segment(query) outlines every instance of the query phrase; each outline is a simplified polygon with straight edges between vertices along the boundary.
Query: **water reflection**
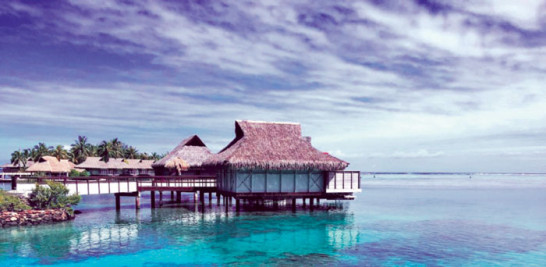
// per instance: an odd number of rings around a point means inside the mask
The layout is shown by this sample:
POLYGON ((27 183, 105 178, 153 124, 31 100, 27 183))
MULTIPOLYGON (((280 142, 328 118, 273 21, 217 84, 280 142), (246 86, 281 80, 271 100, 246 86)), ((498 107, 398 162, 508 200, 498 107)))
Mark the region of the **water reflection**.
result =
MULTIPOLYGON (((192 203, 168 204, 158 209, 145 208, 138 210, 127 207, 118 212, 111 208, 110 197, 97 195, 91 205, 82 204, 82 212, 75 221, 29 228, 0 229, 0 260, 7 260, 9 256, 33 259, 33 263, 47 264, 65 262, 79 262, 87 259, 154 251, 157 255, 167 248, 181 254, 174 262, 199 262, 204 263, 270 261, 276 259, 294 258, 298 255, 312 254, 332 257, 337 250, 352 246, 358 242, 359 235, 354 223, 353 215, 348 210, 346 206, 323 206, 312 211, 299 209, 294 213, 290 207, 261 210, 250 208, 236 213, 231 206, 227 213, 224 206, 210 205, 200 206, 192 203)), ((21 258, 13 263, 23 263, 21 258)))

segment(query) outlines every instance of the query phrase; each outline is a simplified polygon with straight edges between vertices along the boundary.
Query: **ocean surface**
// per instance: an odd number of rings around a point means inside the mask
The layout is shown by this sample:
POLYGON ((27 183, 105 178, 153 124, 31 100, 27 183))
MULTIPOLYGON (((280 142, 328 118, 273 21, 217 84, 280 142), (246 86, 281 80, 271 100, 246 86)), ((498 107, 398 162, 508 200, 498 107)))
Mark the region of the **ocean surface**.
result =
POLYGON ((358 194, 356 200, 338 203, 321 201, 321 206, 314 209, 299 207, 294 213, 289 206, 276 209, 267 206, 264 211, 245 208, 239 212, 208 204, 203 207, 193 205, 190 194, 184 195, 185 204, 171 204, 155 210, 149 209, 149 199, 145 197, 141 211, 135 211, 132 198, 125 199, 120 213, 115 212, 113 195, 85 196, 77 209, 82 211, 74 221, 33 227, 0 229, 0 266, 42 265, 125 266, 225 265, 366 266, 546 266, 546 175, 455 174, 363 174, 363 192, 358 194))

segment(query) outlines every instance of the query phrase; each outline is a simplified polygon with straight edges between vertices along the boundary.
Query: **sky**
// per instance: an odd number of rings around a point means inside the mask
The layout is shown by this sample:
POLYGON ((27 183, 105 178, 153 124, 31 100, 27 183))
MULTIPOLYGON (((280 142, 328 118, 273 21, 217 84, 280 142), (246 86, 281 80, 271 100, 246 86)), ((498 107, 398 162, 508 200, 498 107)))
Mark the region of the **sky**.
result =
POLYGON ((314 146, 351 163, 349 170, 374 171, 546 172, 546 1, 521 0, 471 1, 322 1, 18 1, 6 0, 0 7, 0 162, 8 162, 12 151, 32 146, 37 143, 70 145, 79 135, 87 136, 92 144, 117 137, 123 142, 136 146, 140 152, 167 152, 189 135, 198 134, 213 152, 219 151, 234 138, 234 121, 239 119, 301 123, 304 136, 311 136, 314 146))

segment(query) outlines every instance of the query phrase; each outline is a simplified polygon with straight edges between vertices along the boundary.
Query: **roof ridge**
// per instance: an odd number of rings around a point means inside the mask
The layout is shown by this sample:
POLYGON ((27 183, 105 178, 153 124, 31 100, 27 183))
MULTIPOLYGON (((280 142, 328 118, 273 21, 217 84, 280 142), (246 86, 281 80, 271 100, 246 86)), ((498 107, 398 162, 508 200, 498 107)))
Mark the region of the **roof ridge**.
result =
POLYGON ((280 124, 297 125, 301 125, 300 123, 294 122, 289 122, 271 121, 267 121, 249 120, 236 120, 236 122, 246 122, 253 123, 270 124, 280 124))

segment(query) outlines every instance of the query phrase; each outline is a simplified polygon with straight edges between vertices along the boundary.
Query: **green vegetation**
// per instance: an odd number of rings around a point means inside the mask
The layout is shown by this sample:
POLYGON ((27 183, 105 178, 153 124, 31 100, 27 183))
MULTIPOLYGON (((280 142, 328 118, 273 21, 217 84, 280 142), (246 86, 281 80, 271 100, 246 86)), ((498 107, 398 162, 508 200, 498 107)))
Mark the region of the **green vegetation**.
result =
POLYGON ((0 189, 0 211, 20 211, 32 209, 37 209, 41 210, 46 209, 52 209, 61 208, 67 210, 71 215, 73 212, 71 206, 77 205, 81 201, 81 196, 77 195, 78 194, 69 195, 69 190, 61 183, 51 181, 47 181, 47 186, 36 184, 36 186, 32 191, 28 199, 28 204, 22 199, 16 196, 9 195, 8 193, 0 189))
POLYGON ((72 169, 69 174, 69 177, 89 177, 90 175, 91 174, 87 171, 81 171, 81 172, 75 169, 72 169))
POLYGON ((115 138, 109 141, 104 140, 97 145, 90 144, 86 136, 78 136, 78 137, 67 151, 62 145, 52 146, 48 146, 44 143, 40 143, 31 148, 14 151, 11 155, 11 163, 17 165, 21 166, 22 169, 26 169, 28 160, 38 161, 42 156, 55 156, 58 160, 67 159, 76 164, 84 162, 88 156, 100 157, 107 162, 111 158, 140 159, 149 159, 158 160, 166 155, 155 153, 149 154, 145 152, 141 153, 134 147, 124 143, 117 138, 115 138))
POLYGON ((28 150, 26 148, 22 153, 21 150, 14 151, 11 155, 11 162, 12 164, 20 166, 22 169, 26 169, 26 167, 30 154, 28 150))
POLYGON ((0 189, 0 210, 1 212, 6 211, 21 211, 31 209, 31 207, 25 203, 25 201, 18 197, 7 194, 5 191, 0 189))
POLYGON ((72 212, 71 206, 78 204, 82 197, 76 194, 68 195, 69 191, 63 184, 58 182, 48 181, 47 183, 47 187, 36 184, 36 187, 32 191, 29 197, 29 203, 33 208, 37 209, 41 209, 64 208, 68 210, 66 211, 72 212))

